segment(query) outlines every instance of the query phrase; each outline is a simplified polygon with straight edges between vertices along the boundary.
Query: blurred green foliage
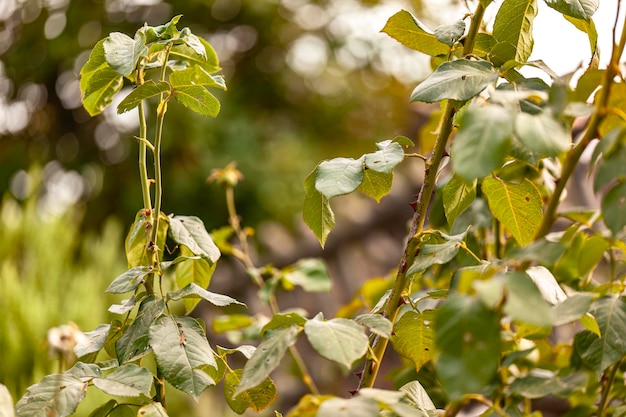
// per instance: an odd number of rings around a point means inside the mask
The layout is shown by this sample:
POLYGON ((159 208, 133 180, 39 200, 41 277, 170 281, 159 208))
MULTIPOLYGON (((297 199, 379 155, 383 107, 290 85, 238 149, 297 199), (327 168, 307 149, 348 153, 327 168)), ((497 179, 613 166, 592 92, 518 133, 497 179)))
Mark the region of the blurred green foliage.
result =
POLYGON ((0 307, 3 316, 0 323, 0 382, 8 387, 14 398, 19 398, 28 386, 50 373, 57 372, 58 361, 48 354, 46 335, 49 329, 72 321, 84 331, 91 331, 99 324, 108 320, 107 311, 110 304, 120 298, 102 294, 113 276, 126 268, 121 244, 123 240, 120 222, 110 220, 103 223, 99 233, 83 231, 83 211, 77 206, 72 206, 62 212, 51 211, 46 204, 46 194, 40 193, 39 181, 42 169, 32 169, 29 174, 33 180, 29 195, 22 203, 5 193, 0 209, 0 307))
MULTIPOLYGON (((415 115, 407 106, 408 89, 429 63, 404 50, 401 45, 378 31, 398 4, 383 1, 235 0, 166 0, 160 1, 70 0, 10 2, 0 13, 0 38, 6 41, 0 49, 0 97, 4 96, 7 113, 15 116, 0 122, 0 187, 31 161, 43 163, 57 159, 65 168, 84 173, 88 186, 82 197, 88 201, 86 227, 94 228, 113 212, 129 224, 141 203, 135 163, 126 163, 136 160, 135 126, 109 112, 91 120, 81 106, 78 91, 78 72, 96 41, 112 30, 131 34, 142 23, 154 24, 166 21, 173 15, 182 14, 181 24, 209 40, 216 47, 229 91, 219 95, 223 108, 218 120, 207 120, 184 111, 176 104, 169 109, 163 147, 165 212, 199 214, 209 229, 223 224, 227 214, 219 190, 208 188, 204 182, 211 170, 235 160, 247 179, 239 189, 237 203, 243 217, 253 226, 263 219, 279 220, 291 227, 303 202, 303 179, 319 160, 339 154, 358 155, 371 148, 372 143, 402 134, 415 137, 409 127, 415 115)), ((420 1, 406 2, 417 9, 420 1)))

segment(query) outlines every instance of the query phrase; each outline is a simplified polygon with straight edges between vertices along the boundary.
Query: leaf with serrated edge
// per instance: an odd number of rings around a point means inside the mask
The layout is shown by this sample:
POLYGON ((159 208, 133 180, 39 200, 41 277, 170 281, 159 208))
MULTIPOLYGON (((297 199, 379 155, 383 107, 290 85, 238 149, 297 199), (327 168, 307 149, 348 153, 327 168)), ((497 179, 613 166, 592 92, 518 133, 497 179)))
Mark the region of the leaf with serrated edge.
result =
POLYGON ((95 378, 93 381, 94 385, 102 391, 112 396, 135 397, 142 395, 142 394, 149 398, 153 380, 151 374, 146 368, 140 367, 134 364, 127 364, 119 367, 109 374, 104 378, 95 378))
POLYGON ((396 323, 394 327, 394 333, 391 338, 391 342, 396 352, 400 355, 411 360, 415 366, 415 370, 419 371, 426 363, 434 358, 434 333, 433 328, 434 314, 434 310, 426 310, 422 312, 410 311, 404 314, 396 323))
POLYGON ((450 47, 438 41, 436 36, 426 28, 408 11, 402 10, 389 18, 382 31, 405 46, 431 56, 435 56, 449 54, 450 47))
POLYGON ((468 182, 464 181, 459 175, 455 174, 445 186, 442 191, 442 195, 445 214, 449 226, 452 227, 459 216, 468 208, 476 198, 476 180, 468 182))
POLYGON ((334 228, 335 224, 334 214, 330 206, 329 199, 327 198, 315 188, 315 184, 317 175, 317 167, 313 172, 308 175, 304 182, 305 196, 303 208, 303 218, 305 222, 318 239, 321 246, 324 247, 329 233, 334 228))
POLYGON ((315 350, 322 356, 337 363, 347 372, 355 361, 361 358, 367 351, 368 343, 368 339, 362 326, 351 320, 339 318, 335 318, 327 321, 316 319, 309 320, 305 323, 304 328, 305 333, 309 341, 315 350))
POLYGON ((597 372, 601 372, 624 357, 626 354, 626 334, 623 329, 626 329, 626 298, 618 296, 606 296, 595 301, 590 311, 597 321, 601 336, 593 341, 583 356, 591 362, 597 372))
POLYGON ((389 320, 380 314, 362 314, 353 319, 358 323, 369 328, 372 333, 379 335, 387 339, 391 337, 393 324, 389 320))
POLYGON ((498 78, 498 74, 490 63, 486 61, 472 61, 465 59, 460 59, 455 61, 447 61, 442 64, 427 78, 414 89, 410 99, 412 102, 419 101, 430 103, 447 99, 462 101, 468 100, 479 94, 489 85, 495 82, 498 78))
POLYGON ((495 19, 493 33, 498 42, 508 43, 513 46, 513 56, 504 57, 505 60, 513 60, 520 63, 525 63, 530 56, 533 48, 532 25, 534 19, 537 14, 538 10, 537 0, 508 0, 501 5, 495 19))
POLYGON ((104 54, 104 38, 94 46, 91 52, 88 60, 81 69, 80 88, 83 105, 90 115, 94 116, 102 112, 112 102, 114 95, 123 87, 123 77, 119 74, 106 62, 104 54))
POLYGON ((365 161, 365 165, 369 168, 375 171, 385 173, 389 173, 394 169, 396 165, 403 161, 404 157, 404 152, 400 143, 389 140, 377 143, 378 151, 364 155, 365 161))
POLYGON ((217 369, 217 363, 206 338, 205 332, 196 319, 189 317, 174 317, 167 315, 163 315, 156 319, 150 328, 150 344, 155 354, 157 366, 168 382, 178 389, 196 398, 208 387, 216 383, 207 374, 198 368, 207 365, 217 369))
POLYGON ((123 33, 113 32, 106 38, 103 45, 106 60, 112 68, 116 70, 120 75, 127 76, 131 74, 135 69, 137 63, 142 55, 146 55, 148 51, 146 47, 146 36, 142 31, 138 31, 133 39, 123 33))
POLYGON ((170 233, 173 240, 177 243, 185 246, 195 255, 201 256, 206 259, 211 263, 215 263, 220 257, 220 252, 209 234, 206 230, 202 221, 198 218, 194 216, 172 216, 170 218, 170 233))
POLYGON ((298 335, 303 330, 299 327, 294 326, 290 327, 276 329, 269 333, 262 341, 244 367, 240 383, 234 395, 236 396, 244 392, 261 384, 279 364, 287 349, 295 343, 298 335))
POLYGON ((40 382, 27 388, 26 392, 22 398, 18 401, 15 407, 16 416, 27 417, 36 417, 52 415, 59 417, 65 417, 73 414, 79 404, 84 398, 86 394, 87 383, 74 376, 66 374, 53 374, 44 377, 40 382))
POLYGON ((363 179, 357 190, 362 192, 375 199, 377 203, 380 203, 381 199, 389 194, 391 191, 393 180, 393 172, 385 173, 379 172, 369 169, 364 170, 363 179))
POLYGON ((174 89, 174 96, 178 102, 193 111, 203 116, 211 117, 215 117, 219 114, 221 106, 219 100, 214 95, 207 91, 205 87, 201 86, 183 86, 174 89))
POLYGON ((115 348, 117 356, 121 364, 140 357, 146 354, 149 350, 149 329, 154 320, 162 313, 165 306, 163 300, 159 299, 153 295, 146 297, 141 303, 137 315, 130 326, 125 330, 123 335, 115 342, 115 348))
POLYGON ((490 209, 495 216, 515 238, 519 245, 524 246, 531 242, 541 222, 542 216, 542 203, 541 196, 533 183, 527 179, 518 184, 507 182, 497 178, 486 177, 483 181, 482 186, 482 190, 487 197, 490 209))

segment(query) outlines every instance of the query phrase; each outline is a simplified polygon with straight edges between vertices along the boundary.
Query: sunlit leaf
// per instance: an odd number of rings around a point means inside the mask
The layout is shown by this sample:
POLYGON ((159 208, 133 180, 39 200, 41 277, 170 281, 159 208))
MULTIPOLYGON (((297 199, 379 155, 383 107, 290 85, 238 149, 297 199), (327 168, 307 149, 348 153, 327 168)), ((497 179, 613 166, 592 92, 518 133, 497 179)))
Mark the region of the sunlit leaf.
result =
POLYGON ((309 341, 313 347, 320 355, 341 365, 344 371, 348 371, 354 362, 362 357, 367 352, 368 340, 363 327, 351 320, 339 318, 335 318, 327 321, 316 319, 309 320, 305 323, 304 328, 305 333, 309 341))
POLYGON ((104 40, 101 40, 93 47, 88 60, 81 69, 80 73, 81 77, 80 84, 83 105, 90 115, 94 116, 100 113, 112 102, 115 95, 123 87, 123 77, 114 70, 105 60, 104 45, 104 40))
POLYGON ((553 274, 546 268, 542 266, 536 266, 526 269, 527 274, 535 284, 539 290, 543 298, 551 305, 557 305, 567 299, 565 292, 561 288, 553 274))
POLYGON ((214 305, 221 307, 233 304, 246 305, 229 296, 215 293, 206 290, 194 283, 191 283, 186 286, 178 290, 167 293, 167 299, 174 300, 178 300, 182 298, 194 298, 203 299, 214 305))
POLYGON ((402 356, 412 361, 417 371, 421 369, 424 364, 433 359, 435 354, 433 324, 435 310, 426 310, 422 312, 410 311, 404 314, 395 324, 391 342, 395 351, 402 356))
POLYGON ((533 183, 527 179, 518 184, 507 182, 497 178, 488 177, 483 180, 482 189, 488 200, 490 209, 494 215, 506 228, 515 238, 520 245, 525 245, 531 242, 542 218, 542 201, 539 192, 533 183))
MULTIPOLYGON (((216 267, 216 263, 211 263, 207 260, 201 257, 195 259, 190 257, 178 263, 175 270, 176 276, 176 283, 180 289, 182 289, 192 284, 203 290, 209 286, 211 279, 216 267)), ((185 310, 189 312, 194 309, 203 297, 201 295, 191 296, 193 294, 185 294, 184 299, 185 310)), ((193 253, 185 246, 181 246, 181 255, 190 255, 193 253)), ((222 299, 221 303, 228 300, 222 299)), ((211 300, 206 300, 210 302, 211 300)))
POLYGON ((295 312, 291 312, 287 313, 281 314, 276 314, 262 327, 260 334, 262 338, 266 332, 281 328, 286 328, 295 326, 300 327, 304 326, 307 320, 299 314, 295 312))
POLYGON ((465 181, 456 173, 445 186, 442 191, 442 195, 445 214, 449 226, 452 227, 457 219, 472 203, 476 197, 476 180, 468 182, 465 181))
POLYGON ((390 140, 377 143, 378 152, 364 154, 365 161, 365 165, 369 168, 375 171, 385 173, 390 173, 395 167, 398 164, 404 159, 404 152, 400 143, 390 140))
POLYGON ((350 193, 356 190, 363 180, 363 175, 364 167, 362 158, 355 160, 351 158, 336 158, 334 159, 321 162, 317 168, 316 175, 315 188, 328 199, 337 196, 350 193))
POLYGON ((149 332, 150 344, 155 354, 157 366, 168 382, 178 389, 196 398, 209 386, 214 385, 215 381, 206 373, 198 368, 207 365, 217 369, 217 364, 212 351, 208 343, 204 330, 200 325, 197 320, 191 317, 174 317, 167 315, 163 315, 154 321, 149 332))
POLYGON ((135 69, 139 60, 143 55, 147 55, 148 50, 146 46, 146 35, 141 30, 136 32, 134 39, 122 33, 116 32, 112 32, 104 41, 103 45, 105 58, 109 65, 121 75, 126 76, 130 75, 135 69))
POLYGON ((259 386, 279 364, 285 354, 286 350, 295 343, 299 334, 302 330, 300 327, 292 326, 291 327, 281 328, 269 332, 259 345, 254 353, 244 367, 240 383, 234 395, 236 396, 252 388, 259 386))
POLYGON ((104 392, 112 396, 135 397, 143 395, 149 398, 153 380, 152 375, 148 369, 132 364, 127 364, 121 366, 103 378, 94 378, 93 382, 95 386, 104 392))
POLYGON ((45 377, 38 383, 28 387, 25 394, 17 403, 15 407, 16 416, 33 417, 52 416, 65 417, 73 414, 79 404, 85 397, 87 388, 87 383, 72 375, 64 374, 53 374, 45 377))
MULTIPOLYGON (((137 411, 137 417, 168 417, 166 410, 163 407, 161 403, 157 402, 153 402, 143 406, 137 411)), ((110 417, 115 417, 114 415, 110 417)), ((135 409, 137 408, 132 408, 135 409)))
POLYGON ((172 88, 197 86, 214 87, 225 90, 226 86, 222 77, 220 76, 213 76, 208 73, 202 68, 198 66, 193 66, 185 70, 172 72, 169 78, 172 88))
POLYGON ((565 15, 580 19, 589 20, 598 9, 600 1, 598 0, 545 0, 546 4, 552 8, 565 15))
POLYGON ((212 74, 220 70, 217 54, 211 45, 202 38, 199 38, 200 42, 204 45, 206 54, 204 56, 198 53, 192 48, 185 44, 177 45, 172 48, 170 52, 170 58, 185 62, 190 65, 198 65, 210 74, 212 74))
POLYGON ((277 390, 273 381, 268 377, 260 384, 246 391, 234 396, 237 386, 240 383, 242 372, 239 368, 225 374, 224 383, 224 393, 226 401, 231 409, 237 413, 242 414, 249 408, 258 413, 268 407, 275 399, 277 395, 277 390))
POLYGON ((366 194, 373 198, 380 204, 381 199, 390 193, 393 181, 393 173, 384 173, 375 171, 371 169, 366 169, 364 172, 363 179, 357 190, 366 194))
POLYGON ((417 408, 424 411, 433 410, 437 409, 427 392, 419 382, 415 380, 406 384, 399 388, 399 390, 405 393, 410 401, 417 408))
POLYGON ((203 116, 211 117, 215 117, 219 114, 221 106, 219 100, 214 95, 207 91, 205 87, 201 86, 183 86, 174 88, 174 96, 176 100, 191 110, 203 116))
POLYGON ((192 216, 172 216, 169 217, 170 221, 170 233, 173 240, 178 244, 186 246, 194 255, 198 255, 207 260, 210 264, 214 264, 220 257, 220 252, 209 234, 206 230, 202 221, 198 217, 192 216))
POLYGON ((117 108, 118 113, 124 113, 138 106, 142 101, 160 94, 170 91, 170 85, 166 82, 160 82, 156 83, 152 80, 148 80, 136 88, 120 102, 117 108))
POLYGON ((440 233, 437 240, 444 242, 432 244, 425 242, 420 243, 419 249, 419 253, 415 258, 412 265, 411 264, 405 274, 409 276, 424 270, 436 264, 445 264, 451 261, 455 257, 462 245, 465 233, 457 235, 450 236, 440 233))
POLYGON ((85 338, 81 338, 73 349, 78 359, 88 354, 98 352, 103 348, 111 326, 108 324, 101 324, 92 331, 84 333, 85 338))
POLYGON ((594 22, 590 17, 589 19, 577 18, 566 15, 563 15, 565 19, 574 25, 578 29, 583 32, 587 34, 589 39, 591 56, 595 56, 598 52, 598 33, 594 22))
POLYGON ((405 46, 428 55, 433 56, 448 54, 450 49, 447 45, 438 41, 436 35, 425 28, 409 11, 403 10, 390 17, 382 31, 387 34, 405 46))
POLYGON ((463 116, 459 130, 452 144, 451 151, 452 164, 455 172, 464 179, 469 182, 485 176, 495 169, 500 167, 511 145, 511 137, 513 130, 513 116, 509 110, 499 106, 492 105, 485 107, 470 107, 463 116))
POLYGON ((315 186, 318 167, 313 172, 308 175, 304 183, 305 196, 303 208, 303 218, 305 222, 315 235, 323 248, 325 245, 328 235, 335 225, 335 221, 334 214, 330 206, 328 198, 318 191, 315 186))
POLYGON ((485 388, 496 374, 498 369, 500 353, 500 321, 498 315, 493 311, 489 309, 478 299, 467 296, 452 296, 438 309, 435 315, 435 344, 439 354, 436 360, 436 368, 437 374, 449 398, 453 401, 460 399, 463 395, 471 393, 482 393, 485 388))
POLYGON ((533 48, 532 25, 534 18, 537 14, 538 10, 537 0, 508 0, 500 6, 494 22, 493 34, 497 41, 508 43, 514 47, 513 55, 509 57, 505 57, 505 61, 512 60, 522 63, 526 62, 530 56, 533 48))
POLYGON ((152 27, 150 26, 140 29, 146 31, 146 41, 150 43, 159 40, 164 40, 171 39, 173 36, 178 35, 179 31, 176 27, 176 25, 182 16, 180 14, 173 17, 169 22, 165 24, 152 27))
POLYGON ((362 314, 354 318, 355 321, 360 324, 369 328, 370 332, 374 333, 387 339, 391 337, 392 329, 393 325, 387 318, 380 314, 362 314))
POLYGON ((481 92, 489 85, 495 82, 498 78, 498 74, 490 63, 486 61, 473 61, 466 59, 460 59, 453 61, 447 61, 442 64, 427 78, 416 87, 412 92, 410 100, 426 102, 430 103, 446 99, 462 101, 469 100, 481 92))
MULTIPOLYGON (((147 236, 148 224, 152 220, 144 214, 144 209, 138 211, 125 241, 125 250, 129 268, 148 265, 152 264, 151 255, 147 251, 147 236)), ((169 218, 161 212, 160 214, 159 229, 157 239, 159 243, 157 244, 158 250, 162 255, 165 239, 169 225, 169 218)))

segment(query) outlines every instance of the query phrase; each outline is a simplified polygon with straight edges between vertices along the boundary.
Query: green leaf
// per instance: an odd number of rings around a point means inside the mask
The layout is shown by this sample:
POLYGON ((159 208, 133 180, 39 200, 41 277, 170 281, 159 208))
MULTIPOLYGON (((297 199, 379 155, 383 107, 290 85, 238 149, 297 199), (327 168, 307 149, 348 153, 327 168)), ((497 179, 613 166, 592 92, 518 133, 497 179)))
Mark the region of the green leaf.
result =
POLYGON ((155 354, 157 366, 168 382, 178 389, 196 398, 208 387, 215 384, 212 378, 202 370, 197 369, 207 365, 217 369, 217 363, 206 338, 205 332, 196 319, 189 317, 175 317, 167 315, 163 315, 154 321, 149 332, 150 344, 155 354))
POLYGON ((73 414, 79 404, 84 398, 86 394, 87 383, 77 377, 67 374, 53 374, 44 377, 39 383, 29 386, 24 395, 17 403, 15 407, 15 412, 17 416, 24 417, 35 417, 52 416, 65 417, 73 414))
POLYGON ((409 276, 424 270, 436 264, 445 264, 454 259, 460 247, 462 246, 465 233, 457 235, 449 236, 439 232, 439 234, 445 243, 428 244, 424 241, 420 243, 419 253, 415 258, 412 265, 406 270, 406 275, 409 276))
POLYGON ((136 298, 134 294, 128 299, 124 300, 119 304, 113 304, 109 307, 108 311, 115 314, 124 314, 130 311, 135 307, 136 303, 136 298))
POLYGON ((353 363, 367 353, 368 343, 368 339, 362 326, 351 320, 340 318, 336 318, 326 321, 315 319, 309 320, 305 323, 304 328, 305 333, 309 341, 313 347, 320 355, 341 365, 345 372, 349 371, 353 363))
POLYGON ((572 295, 571 295, 561 303, 552 308, 554 319, 553 325, 558 326, 578 320, 586 314, 594 300, 597 298, 597 295, 592 293, 577 293, 572 295))
POLYGON ((122 33, 117 32, 113 32, 105 39, 103 43, 105 59, 111 67, 121 75, 128 76, 134 71, 140 58, 148 53, 146 45, 146 35, 141 30, 136 32, 134 39, 122 33))
POLYGON ((379 407, 375 399, 359 396, 348 399, 336 398, 332 398, 325 401, 320 405, 316 415, 316 417, 379 417, 379 407))
POLYGON ((152 295, 145 298, 140 304, 137 315, 130 326, 125 330, 123 335, 116 341, 115 346, 116 353, 119 363, 123 364, 137 359, 149 352, 149 329, 155 319, 163 312, 165 305, 163 300, 152 295))
POLYGON ((78 359, 86 355, 100 351, 104 346, 111 326, 108 324, 101 324, 92 331, 84 333, 85 339, 78 342, 74 348, 74 352, 78 359))
POLYGON ((203 116, 211 117, 215 117, 219 114, 221 106, 219 100, 202 86, 186 86, 184 87, 176 87, 174 90, 174 96, 178 102, 193 111, 203 116))
POLYGON ((506 297, 503 311, 517 321, 521 323, 530 324, 535 326, 546 327, 552 326, 553 319, 551 307, 545 300, 537 287, 527 274, 520 272, 514 272, 501 275, 506 291, 506 297))
POLYGON ((444 209, 448 224, 452 228, 456 220, 472 203, 476 197, 476 180, 468 182, 464 181, 458 174, 454 174, 448 183, 443 187, 442 194, 444 209))
POLYGON ((356 190, 363 180, 364 173, 363 158, 356 160, 349 158, 337 158, 330 160, 321 162, 317 168, 316 175, 315 188, 329 200, 333 197, 350 193, 356 190))
MULTIPOLYGON (((125 250, 129 268, 132 268, 151 264, 151 256, 148 256, 147 250, 147 231, 151 223, 151 219, 145 216, 143 208, 136 215, 135 220, 130 229, 125 241, 125 250)), ((165 242, 166 235, 169 225, 169 218, 162 213, 160 215, 158 236, 157 238, 158 242, 165 242)), ((162 254, 164 244, 160 243, 158 251, 162 254)))
POLYGON ((437 409, 427 392, 420 383, 416 379, 406 384, 399 388, 399 390, 405 393, 412 404, 417 408, 424 411, 433 410, 437 409))
POLYGON ((601 204, 601 208, 605 225, 609 228, 614 235, 618 235, 626 226, 626 216, 623 214, 626 213, 626 178, 625 180, 609 190, 602 200, 601 204))
POLYGON ((137 417, 138 413, 137 406, 132 405, 128 404, 119 404, 108 413, 110 414, 103 415, 100 417, 137 417))
POLYGON ((562 290, 552 272, 543 266, 535 266, 527 269, 526 272, 537 287, 543 298, 546 301, 551 305, 556 305, 566 300, 568 298, 563 290, 562 290))
POLYGON ((102 112, 112 101, 116 93, 119 92, 123 85, 123 77, 114 70, 105 60, 104 45, 104 40, 100 40, 94 47, 91 52, 88 60, 81 69, 80 74, 81 75, 80 86, 82 101, 84 107, 92 117, 102 112))
POLYGON ((215 76, 211 75, 200 66, 193 66, 187 69, 172 72, 169 78, 172 88, 176 89, 180 87, 202 86, 209 87, 215 87, 226 91, 226 86, 222 77, 220 76, 215 76))
MULTIPOLYGON (((168 417, 167 412, 159 402, 154 402, 144 406, 140 408, 137 412, 137 417, 168 417)), ((113 417, 115 416, 110 416, 113 417)))
POLYGON ((440 26, 435 29, 434 34, 436 36, 437 40, 451 47, 464 35, 465 30, 466 26, 464 20, 459 20, 453 24, 449 25, 444 25, 440 26))
POLYGON ((510 388, 512 393, 530 399, 542 398, 548 395, 554 395, 566 398, 573 395, 577 392, 582 390, 586 387, 588 380, 588 376, 583 373, 574 373, 561 378, 556 376, 548 377, 530 375, 516 380, 512 383, 510 388))
POLYGON ((122 294, 127 292, 134 291, 138 286, 142 284, 143 280, 151 271, 146 265, 132 268, 119 276, 108 286, 105 292, 110 293, 122 294))
POLYGON ((249 408, 258 413, 268 407, 275 399, 277 395, 277 390, 273 381, 268 377, 259 385, 244 392, 238 395, 234 396, 237 386, 240 382, 242 374, 242 370, 236 369, 225 374, 224 383, 224 393, 226 401, 231 409, 238 414, 243 414, 249 408))
POLYGON ((170 91, 170 85, 166 82, 160 82, 156 83, 152 80, 148 80, 143 84, 137 87, 119 103, 117 110, 120 114, 128 111, 138 106, 142 101, 160 94, 170 91))
POLYGON ((507 182, 497 178, 488 177, 483 180, 482 191, 487 197, 490 209, 495 216, 515 238, 519 245, 524 246, 532 241, 535 233, 539 226, 542 216, 542 201, 539 192, 533 183, 525 177, 524 181, 518 184, 507 182))
POLYGON ((333 286, 325 264, 322 259, 310 258, 306 258, 300 260, 294 264, 282 269, 282 278, 291 284, 301 286, 306 292, 329 292, 333 286))
POLYGON ((545 0, 546 4, 550 7, 565 15, 580 19, 589 20, 599 7, 599 0, 545 0))
POLYGON ((532 25, 534 19, 537 14, 538 10, 537 0, 508 0, 500 6, 494 22, 493 34, 498 42, 504 42, 510 44, 514 47, 512 56, 508 56, 504 57, 503 61, 513 60, 520 63, 525 63, 530 56, 533 48, 532 25))
POLYGON ((513 123, 513 115, 506 109, 499 106, 492 105, 485 107, 469 107, 463 117, 458 131, 451 146, 451 155, 454 171, 462 178, 469 182, 485 176, 495 169, 500 167, 510 148, 513 123))
POLYGON ((246 305, 229 296, 215 293, 206 290, 194 283, 191 283, 186 286, 178 290, 172 292, 168 292, 166 298, 170 300, 178 300, 184 298, 196 298, 205 300, 216 306, 221 307, 233 304, 246 305))
POLYGON ((175 36, 179 34, 179 32, 176 27, 176 25, 182 16, 183 15, 175 15, 169 22, 165 24, 153 27, 146 27, 139 30, 145 30, 147 42, 151 43, 159 40, 163 40, 170 39, 175 36))
POLYGON ((435 310, 426 310, 422 312, 414 311, 407 311, 395 324, 394 329, 394 333, 391 338, 391 342, 395 351, 402 356, 412 361, 417 372, 428 362, 435 357, 433 324, 435 310))
POLYGON ((547 112, 543 112, 538 115, 533 115, 521 112, 516 115, 514 131, 517 139, 529 150, 541 158, 555 156, 568 149, 571 145, 571 139, 570 135, 562 124, 556 120, 547 112))
POLYGON ((112 396, 133 397, 137 397, 143 395, 149 398, 153 380, 152 376, 148 369, 132 364, 127 364, 119 367, 109 374, 104 378, 94 378, 93 382, 95 386, 104 392, 112 396))
POLYGON ((291 327, 279 328, 267 333, 267 337, 264 338, 244 367, 240 383, 234 395, 236 396, 261 384, 279 364, 286 351, 290 346, 294 345, 302 329, 292 325, 291 327))
POLYGON ((192 48, 185 44, 177 45, 172 48, 170 52, 170 58, 187 63, 190 66, 197 65, 210 74, 212 74, 220 70, 217 54, 213 48, 208 42, 201 38, 199 38, 200 42, 204 45, 206 54, 205 55, 199 54, 192 48))
POLYGON ((626 355, 626 334, 623 329, 626 329, 626 301, 624 297, 616 296, 606 296, 596 300, 592 306, 591 313, 595 318, 599 327, 601 335, 600 337, 594 336, 593 341, 582 355, 584 359, 588 361, 598 373, 602 372, 607 368, 621 359, 626 355))
POLYGON ((366 194, 373 198, 380 204, 381 199, 390 193, 393 181, 393 173, 384 173, 375 171, 371 169, 365 169, 363 179, 357 190, 366 194))
POLYGON ((220 257, 220 252, 205 228, 202 220, 194 216, 172 216, 169 217, 170 223, 170 234, 173 240, 178 244, 186 246, 194 255, 200 256, 208 261, 212 265, 217 262, 220 257))
POLYGON ((365 161, 365 165, 372 170, 383 173, 390 173, 394 169, 396 165, 403 161, 404 157, 404 152, 400 143, 390 140, 386 140, 376 144, 378 149, 378 151, 364 155, 365 161))
POLYGON ((315 186, 318 168, 316 168, 313 172, 308 175, 304 182, 305 198, 303 208, 303 218, 305 222, 318 239, 322 248, 325 245, 328 235, 335 225, 335 221, 334 214, 330 206, 328 198, 318 191, 315 186))
POLYGON ((435 345, 439 352, 436 362, 436 372, 450 400, 455 401, 460 399, 463 395, 471 393, 482 393, 485 388, 496 375, 498 369, 500 354, 500 327, 498 314, 489 309, 478 299, 467 296, 450 296, 435 314, 435 345))
POLYGON ((354 321, 368 328, 373 333, 388 339, 391 337, 393 325, 389 320, 380 314, 362 314, 354 318, 354 321))
POLYGON ((496 82, 498 78, 498 74, 490 63, 486 61, 473 61, 466 59, 460 59, 453 61, 447 61, 442 64, 427 78, 414 89, 410 99, 412 102, 419 101, 430 103, 446 99, 465 101, 472 98, 481 92, 489 85, 496 82))
MULTIPOLYGON (((192 284, 197 285, 201 290, 208 287, 216 267, 216 263, 210 263, 205 259, 200 257, 196 259, 190 257, 178 263, 176 267, 176 284, 182 289, 192 284)), ((184 296, 184 303, 186 312, 191 312, 197 305, 203 297, 198 294, 193 298, 190 293, 184 296)), ((181 253, 183 256, 192 254, 190 250, 185 246, 181 246, 181 253)), ((227 296, 220 296, 216 294, 221 299, 221 303, 229 301, 221 297, 227 296)), ((212 304, 219 305, 214 303, 212 304)))
POLYGON ((433 56, 448 54, 451 50, 448 46, 440 42, 435 35, 426 28, 408 11, 403 10, 390 17, 381 32, 385 33, 405 46, 428 55, 433 56))

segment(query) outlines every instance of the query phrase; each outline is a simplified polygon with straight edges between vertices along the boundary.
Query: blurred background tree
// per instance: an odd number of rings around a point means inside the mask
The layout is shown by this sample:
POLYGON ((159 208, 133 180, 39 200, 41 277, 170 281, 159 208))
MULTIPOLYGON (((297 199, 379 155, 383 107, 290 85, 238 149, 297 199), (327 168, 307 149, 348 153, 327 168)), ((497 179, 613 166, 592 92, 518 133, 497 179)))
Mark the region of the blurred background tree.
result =
MULTIPOLYGON (((205 182, 211 171, 235 160, 247 179, 237 187, 237 209, 247 224, 268 234, 298 230, 303 196, 303 180, 320 160, 338 156, 357 156, 372 150, 375 142, 405 134, 415 140, 418 129, 432 109, 407 102, 412 87, 428 74, 430 62, 380 32, 386 20, 400 9, 409 9, 424 17, 438 15, 429 26, 451 18, 442 12, 456 12, 457 0, 426 2, 415 0, 0 0, 0 195, 4 196, 1 213, 2 249, 0 254, 3 324, 0 328, 0 364, 22 355, 25 362, 0 367, 0 379, 16 396, 53 366, 46 361, 45 330, 74 319, 86 331, 105 321, 109 299, 93 300, 123 268, 122 237, 142 204, 137 170, 134 115, 116 115, 111 105, 103 115, 91 119, 81 105, 78 73, 94 44, 113 30, 131 34, 144 22, 154 26, 182 13, 180 27, 189 26, 193 32, 206 38, 217 50, 229 91, 219 95, 223 109, 217 119, 203 119, 173 104, 168 111, 163 149, 165 212, 200 216, 210 230, 228 222, 222 190, 205 182), (40 300, 36 309, 18 303, 24 291, 37 293, 40 300)), ((381 268, 367 271, 363 279, 385 273, 397 261, 406 220, 411 216, 405 191, 383 215, 378 217, 382 229, 390 218, 399 230, 399 238, 386 246, 384 236, 376 234, 375 258, 365 251, 350 259, 345 253, 338 255, 347 265, 335 267, 336 279, 345 271, 356 277, 355 268, 366 268, 362 260, 383 261, 381 268)), ((311 310, 330 309, 331 315, 360 285, 353 279, 342 287, 345 297, 336 304, 312 300, 311 310)), ((353 229, 350 239, 362 246, 365 232, 372 234, 373 228, 353 229)), ((341 233, 337 231, 327 246, 330 250, 341 233)), ((357 205, 343 212, 358 211, 364 207, 357 205)), ((312 238, 312 245, 319 254, 319 246, 312 238)))

